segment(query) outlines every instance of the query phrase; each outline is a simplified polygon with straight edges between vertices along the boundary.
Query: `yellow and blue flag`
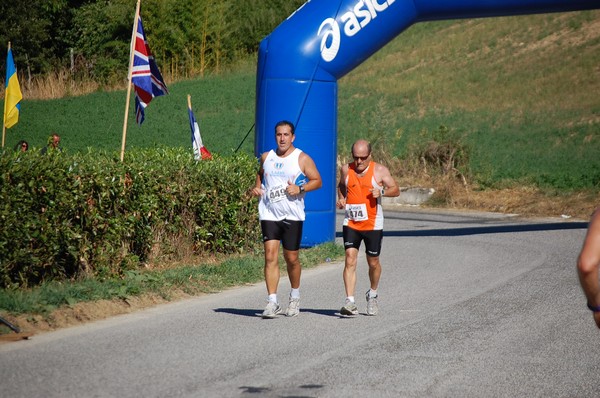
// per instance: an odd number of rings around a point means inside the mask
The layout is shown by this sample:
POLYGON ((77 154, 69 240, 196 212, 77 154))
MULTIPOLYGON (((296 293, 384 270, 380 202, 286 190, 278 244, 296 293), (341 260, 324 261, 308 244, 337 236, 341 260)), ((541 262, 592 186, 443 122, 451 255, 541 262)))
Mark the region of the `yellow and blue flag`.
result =
POLYGON ((4 113, 4 125, 6 128, 10 128, 15 125, 18 121, 20 110, 20 102, 22 99, 22 95, 17 77, 17 73, 13 57, 12 51, 9 44, 7 57, 6 68, 5 90, 4 113))

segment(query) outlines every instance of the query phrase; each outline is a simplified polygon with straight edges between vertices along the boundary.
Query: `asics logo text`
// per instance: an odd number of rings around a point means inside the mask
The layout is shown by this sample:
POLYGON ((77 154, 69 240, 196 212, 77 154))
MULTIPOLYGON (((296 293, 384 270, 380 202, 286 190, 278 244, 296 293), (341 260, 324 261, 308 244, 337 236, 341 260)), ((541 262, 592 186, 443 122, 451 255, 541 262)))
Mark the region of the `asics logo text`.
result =
MULTIPOLYGON (((354 6, 351 11, 346 12, 339 18, 343 26, 343 31, 345 36, 351 37, 359 33, 361 29, 365 27, 381 12, 385 11, 396 0, 359 0, 354 6)), ((331 62, 337 56, 341 43, 341 33, 339 23, 333 18, 327 18, 321 24, 318 31, 319 36, 324 35, 321 37, 320 50, 322 59, 327 62, 331 62)))

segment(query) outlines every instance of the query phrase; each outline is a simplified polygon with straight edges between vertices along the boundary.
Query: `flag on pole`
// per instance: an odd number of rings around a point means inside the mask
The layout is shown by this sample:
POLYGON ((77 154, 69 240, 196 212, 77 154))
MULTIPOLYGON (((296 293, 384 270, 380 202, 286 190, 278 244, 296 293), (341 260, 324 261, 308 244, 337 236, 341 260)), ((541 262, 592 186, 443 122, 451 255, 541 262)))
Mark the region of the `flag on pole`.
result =
POLYGON ((212 159, 212 154, 207 150, 203 144, 201 137, 199 126, 195 118, 191 105, 191 98, 188 94, 188 108, 189 116, 191 131, 191 138, 194 157, 197 161, 198 160, 212 159))
POLYGON ((10 128, 15 125, 18 121, 20 109, 20 102, 22 99, 22 95, 19 84, 11 47, 9 42, 6 66, 5 93, 4 110, 4 128, 10 128))
POLYGON ((154 97, 168 94, 166 85, 150 50, 143 28, 141 16, 138 15, 138 19, 137 30, 135 35, 133 67, 131 72, 132 80, 135 92, 135 106, 136 120, 137 124, 141 125, 145 118, 144 110, 154 97))

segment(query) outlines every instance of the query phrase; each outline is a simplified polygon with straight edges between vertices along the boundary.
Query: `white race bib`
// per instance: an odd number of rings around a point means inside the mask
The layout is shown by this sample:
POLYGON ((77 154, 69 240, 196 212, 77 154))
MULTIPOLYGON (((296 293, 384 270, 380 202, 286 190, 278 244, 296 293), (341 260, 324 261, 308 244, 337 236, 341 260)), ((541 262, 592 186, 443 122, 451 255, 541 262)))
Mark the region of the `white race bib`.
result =
POLYGON ((348 220, 359 221, 366 221, 368 218, 366 204, 346 204, 346 217, 348 220))
POLYGON ((286 186, 282 184, 269 189, 267 192, 267 197, 269 202, 274 203, 278 202, 286 198, 286 186))

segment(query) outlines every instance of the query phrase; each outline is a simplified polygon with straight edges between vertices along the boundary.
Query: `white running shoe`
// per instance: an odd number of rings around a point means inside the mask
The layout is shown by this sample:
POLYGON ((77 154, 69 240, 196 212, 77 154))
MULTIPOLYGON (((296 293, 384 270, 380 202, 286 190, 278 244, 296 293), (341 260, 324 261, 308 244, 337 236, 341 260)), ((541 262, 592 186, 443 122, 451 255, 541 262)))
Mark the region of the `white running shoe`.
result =
POLYGON ((372 297, 369 296, 369 292, 366 293, 367 307, 367 315, 373 316, 377 315, 379 311, 378 306, 378 296, 372 297))
POLYGON ((280 305, 272 301, 269 301, 265 309, 262 314, 262 318, 268 319, 269 318, 274 318, 279 314, 282 312, 280 305))
POLYGON ((346 298, 345 305, 341 308, 340 313, 343 315, 357 315, 358 313, 358 309, 355 303, 347 299, 346 298))
POLYGON ((289 304, 285 314, 288 317, 293 317, 298 315, 300 310, 299 303, 300 299, 298 298, 294 298, 290 297, 289 302, 289 304))

